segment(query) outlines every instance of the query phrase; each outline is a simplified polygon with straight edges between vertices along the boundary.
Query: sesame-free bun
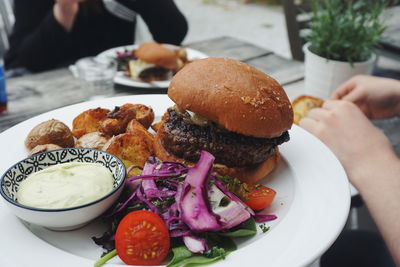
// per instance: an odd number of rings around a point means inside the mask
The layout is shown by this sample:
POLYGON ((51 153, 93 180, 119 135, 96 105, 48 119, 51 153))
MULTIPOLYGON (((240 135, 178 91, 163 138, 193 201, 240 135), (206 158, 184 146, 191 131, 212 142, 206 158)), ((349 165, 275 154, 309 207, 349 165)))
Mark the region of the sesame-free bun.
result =
MULTIPOLYGON (((240 179, 242 182, 251 183, 255 183, 260 180, 266 177, 269 173, 273 171, 280 162, 281 158, 278 148, 275 148, 275 153, 264 161, 258 164, 246 167, 228 167, 224 165, 220 164, 214 164, 214 171, 222 175, 226 175, 240 179)), ((195 163, 179 158, 174 155, 170 153, 163 147, 162 142, 163 126, 161 121, 161 126, 158 130, 154 140, 153 146, 154 152, 157 158, 163 161, 175 161, 180 162, 192 167, 195 163)))
POLYGON ((207 58, 193 61, 177 73, 172 80, 168 89, 168 95, 179 107, 193 112, 224 127, 225 129, 245 135, 267 138, 275 137, 290 129, 293 123, 293 113, 291 104, 284 90, 276 80, 248 64, 236 60, 225 58, 207 58))
POLYGON ((167 47, 161 44, 154 42, 148 42, 140 45, 135 51, 135 56, 139 59, 148 63, 163 67, 168 69, 175 70, 177 67, 177 57, 176 52, 167 48, 167 47))

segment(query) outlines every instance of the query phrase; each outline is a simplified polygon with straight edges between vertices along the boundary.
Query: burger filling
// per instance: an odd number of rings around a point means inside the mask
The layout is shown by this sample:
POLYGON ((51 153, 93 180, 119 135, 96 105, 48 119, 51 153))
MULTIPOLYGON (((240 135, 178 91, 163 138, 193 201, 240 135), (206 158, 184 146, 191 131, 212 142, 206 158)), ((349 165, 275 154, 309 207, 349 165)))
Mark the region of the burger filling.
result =
POLYGON ((132 60, 129 62, 129 66, 130 76, 134 79, 139 79, 146 82, 167 80, 171 78, 173 73, 171 70, 152 64, 150 64, 138 59, 139 60, 132 60))
POLYGON ((223 164, 229 167, 246 167, 263 162, 275 153, 275 148, 279 145, 289 140, 289 135, 287 131, 278 137, 270 138, 261 138, 243 135, 229 131, 223 128, 215 123, 175 107, 168 109, 168 116, 165 121, 163 132, 161 136, 162 145, 166 150, 176 156, 195 163, 199 159, 201 150, 205 150, 211 153, 215 156, 215 163, 223 164))

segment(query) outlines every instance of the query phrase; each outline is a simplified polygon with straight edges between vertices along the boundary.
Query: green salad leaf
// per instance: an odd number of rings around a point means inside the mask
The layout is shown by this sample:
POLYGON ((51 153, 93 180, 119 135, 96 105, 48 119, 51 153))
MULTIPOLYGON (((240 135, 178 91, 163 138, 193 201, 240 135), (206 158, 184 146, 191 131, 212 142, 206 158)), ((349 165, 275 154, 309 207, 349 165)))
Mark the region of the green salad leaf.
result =
POLYGON ((227 250, 223 248, 215 247, 205 252, 204 255, 194 254, 187 249, 186 246, 181 246, 172 249, 173 258, 167 266, 168 267, 177 267, 192 266, 209 264, 225 258, 231 251, 227 250))
POLYGON ((252 217, 247 220, 235 228, 235 230, 225 233, 219 233, 219 235, 227 237, 243 237, 252 236, 256 235, 257 232, 255 220, 252 217))
POLYGON ((205 251, 203 255, 193 253, 189 251, 185 245, 178 246, 171 249, 173 256, 172 260, 168 263, 167 267, 180 267, 202 265, 209 264, 225 258, 228 254, 237 249, 236 245, 233 240, 229 237, 220 236, 216 233, 207 233, 205 237, 207 241, 207 243, 211 249, 205 251))

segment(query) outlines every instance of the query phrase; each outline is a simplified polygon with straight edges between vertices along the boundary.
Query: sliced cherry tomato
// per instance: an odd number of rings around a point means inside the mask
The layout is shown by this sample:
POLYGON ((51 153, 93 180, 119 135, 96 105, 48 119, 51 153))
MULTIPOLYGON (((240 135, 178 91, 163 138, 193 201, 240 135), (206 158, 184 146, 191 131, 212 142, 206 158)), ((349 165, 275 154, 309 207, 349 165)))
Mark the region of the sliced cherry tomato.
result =
POLYGON ((115 236, 115 245, 117 253, 123 262, 129 265, 159 265, 168 253, 170 246, 170 238, 168 230, 163 220, 156 214, 150 211, 141 210, 129 213, 122 219, 117 228, 115 236))
POLYGON ((249 189, 249 193, 246 195, 246 199, 245 202, 251 209, 256 210, 261 210, 269 206, 272 202, 276 194, 276 192, 272 189, 261 185, 255 184, 247 184, 247 188, 249 189))

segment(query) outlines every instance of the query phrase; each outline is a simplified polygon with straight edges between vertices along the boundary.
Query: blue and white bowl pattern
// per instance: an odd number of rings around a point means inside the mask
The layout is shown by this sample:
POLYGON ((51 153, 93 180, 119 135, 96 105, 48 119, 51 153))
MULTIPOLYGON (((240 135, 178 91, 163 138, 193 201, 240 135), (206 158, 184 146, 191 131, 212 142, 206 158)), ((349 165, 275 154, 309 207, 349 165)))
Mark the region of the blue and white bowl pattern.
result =
POLYGON ((15 215, 27 222, 39 225, 55 230, 70 230, 78 228, 86 224, 103 213, 117 200, 123 189, 126 175, 126 169, 122 161, 115 156, 106 152, 100 150, 85 148, 67 148, 40 153, 22 160, 11 167, 4 173, 1 179, 0 193, 5 200, 8 207, 12 210, 15 215), (99 199, 89 203, 74 207, 59 209, 42 209, 25 206, 17 202, 17 193, 20 183, 30 175, 30 174, 54 165, 70 162, 77 162, 98 163, 108 168, 113 175, 114 181, 114 187, 112 191, 105 196, 99 199))
POLYGON ((54 165, 71 162, 77 162, 98 163, 108 168, 113 175, 114 181, 114 188, 121 184, 121 179, 124 179, 125 175, 125 168, 123 163, 116 157, 106 152, 94 149, 70 148, 55 150, 34 155, 16 164, 6 171, 1 183, 2 191, 6 193, 7 197, 15 201, 16 201, 16 194, 18 190, 19 184, 31 174, 54 165))

